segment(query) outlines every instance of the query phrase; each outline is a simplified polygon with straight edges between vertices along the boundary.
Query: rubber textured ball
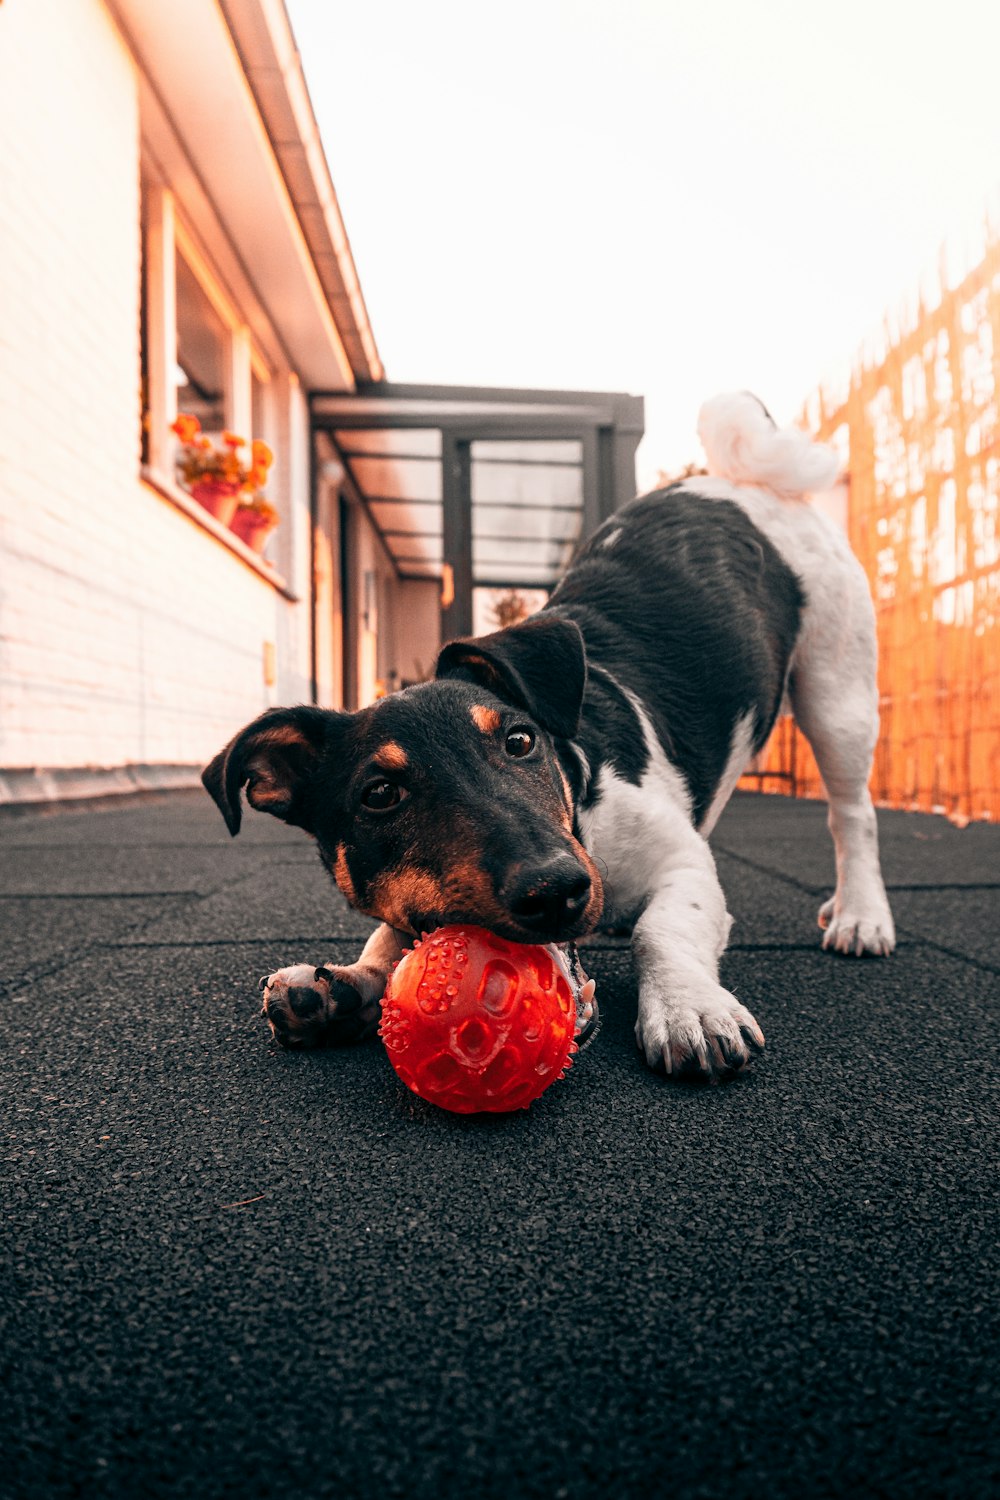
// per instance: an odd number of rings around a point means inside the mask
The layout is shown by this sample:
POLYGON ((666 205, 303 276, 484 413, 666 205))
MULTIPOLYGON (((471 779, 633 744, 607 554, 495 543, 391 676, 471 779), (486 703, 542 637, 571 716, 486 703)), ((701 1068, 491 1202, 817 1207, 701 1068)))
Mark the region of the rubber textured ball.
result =
POLYGON ((438 929, 407 951, 390 978, 383 1001, 380 1031, 392 1065, 403 1082, 423 1099, 456 1113, 505 1112, 526 1108, 564 1073, 575 1050, 576 1006, 569 982, 552 954, 544 947, 513 943, 475 926, 451 926, 438 929))

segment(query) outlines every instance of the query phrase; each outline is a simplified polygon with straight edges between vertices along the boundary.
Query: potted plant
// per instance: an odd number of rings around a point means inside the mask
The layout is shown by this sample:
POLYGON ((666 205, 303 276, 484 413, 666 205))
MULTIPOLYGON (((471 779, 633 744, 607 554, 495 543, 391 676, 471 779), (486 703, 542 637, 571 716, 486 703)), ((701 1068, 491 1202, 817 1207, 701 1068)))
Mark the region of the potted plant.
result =
POLYGON ((231 525, 233 532, 248 546, 258 554, 262 554, 268 539, 279 523, 278 511, 263 496, 258 494, 248 501, 239 501, 231 525))
POLYGON ((232 524, 242 495, 254 497, 265 482, 273 456, 266 444, 257 439, 252 443, 250 464, 244 462, 240 452, 247 446, 244 439, 229 431, 223 432, 220 446, 202 432, 199 419, 194 415, 182 413, 170 427, 182 444, 177 459, 177 469, 182 481, 193 497, 221 523, 228 526, 232 524))

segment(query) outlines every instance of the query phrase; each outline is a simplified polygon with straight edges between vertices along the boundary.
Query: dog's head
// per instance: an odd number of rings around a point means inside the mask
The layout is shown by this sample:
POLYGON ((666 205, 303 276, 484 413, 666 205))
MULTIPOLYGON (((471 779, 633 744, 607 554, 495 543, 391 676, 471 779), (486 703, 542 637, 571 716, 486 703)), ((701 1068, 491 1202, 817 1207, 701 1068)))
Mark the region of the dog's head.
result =
POLYGON ((414 934, 447 923, 467 921, 524 943, 567 941, 592 929, 601 914, 602 892, 597 870, 574 834, 572 794, 555 746, 576 732, 587 677, 583 641, 574 623, 544 613, 494 635, 449 643, 439 655, 436 680, 403 691, 352 714, 305 706, 267 711, 239 733, 205 770, 202 779, 235 836, 240 827, 243 785, 250 805, 303 828, 316 838, 323 861, 352 906, 414 934))

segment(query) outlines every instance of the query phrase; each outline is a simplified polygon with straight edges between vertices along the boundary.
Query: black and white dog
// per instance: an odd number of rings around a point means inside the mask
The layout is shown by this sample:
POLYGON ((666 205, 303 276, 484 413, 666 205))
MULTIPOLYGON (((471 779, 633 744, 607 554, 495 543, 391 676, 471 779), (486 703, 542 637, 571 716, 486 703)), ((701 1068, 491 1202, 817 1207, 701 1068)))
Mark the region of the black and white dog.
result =
POLYGON ((878 722, 874 615, 865 577, 837 526, 803 497, 833 482, 837 458, 796 430, 779 431, 754 396, 718 396, 701 410, 699 429, 712 477, 694 478, 637 499, 616 514, 587 542, 543 611, 513 628, 444 646, 434 679, 351 714, 304 707, 268 711, 242 731, 207 767, 203 778, 234 835, 240 827, 240 789, 248 783, 248 802, 312 833, 324 864, 354 907, 383 920, 355 964, 298 964, 266 980, 264 1013, 285 1045, 319 1045, 354 1039, 375 1029, 385 981, 409 936, 448 922, 469 921, 525 943, 566 943, 591 931, 601 917, 632 923, 640 994, 635 1037, 649 1064, 671 1074, 721 1077, 741 1070, 764 1041, 754 1016, 719 983, 718 968, 731 923, 707 840, 743 769, 766 741, 779 712, 790 709, 812 745, 827 790, 837 872, 836 892, 820 909, 824 947, 846 954, 889 954, 896 939, 879 865, 876 821, 867 785, 878 722))

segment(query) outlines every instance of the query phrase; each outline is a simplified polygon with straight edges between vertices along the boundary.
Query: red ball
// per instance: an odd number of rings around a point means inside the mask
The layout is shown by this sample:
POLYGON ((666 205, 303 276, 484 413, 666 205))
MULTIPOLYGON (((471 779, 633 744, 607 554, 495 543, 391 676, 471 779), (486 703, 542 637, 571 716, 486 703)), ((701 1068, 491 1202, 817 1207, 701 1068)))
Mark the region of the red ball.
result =
POLYGON ((380 1029, 393 1068, 408 1087, 427 1101, 457 1113, 505 1112, 527 1107, 563 1072, 575 1050, 576 1005, 569 983, 553 955, 545 947, 513 943, 476 926, 445 926, 413 945, 392 973, 383 1002, 380 1029))

